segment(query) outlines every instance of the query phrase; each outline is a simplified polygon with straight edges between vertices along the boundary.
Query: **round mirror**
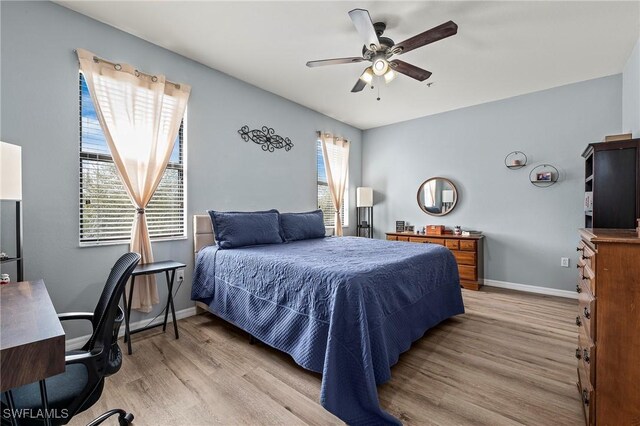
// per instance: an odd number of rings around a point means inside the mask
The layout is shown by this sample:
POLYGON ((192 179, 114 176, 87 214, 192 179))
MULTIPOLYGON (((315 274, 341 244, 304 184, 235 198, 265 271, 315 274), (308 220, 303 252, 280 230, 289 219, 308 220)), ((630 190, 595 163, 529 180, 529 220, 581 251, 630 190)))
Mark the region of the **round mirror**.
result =
POLYGON ((456 206, 458 199, 458 194, 457 189, 453 183, 447 179, 439 177, 435 177, 427 180, 420 185, 417 195, 417 201, 421 209, 427 214, 435 216, 443 216, 451 212, 456 206))

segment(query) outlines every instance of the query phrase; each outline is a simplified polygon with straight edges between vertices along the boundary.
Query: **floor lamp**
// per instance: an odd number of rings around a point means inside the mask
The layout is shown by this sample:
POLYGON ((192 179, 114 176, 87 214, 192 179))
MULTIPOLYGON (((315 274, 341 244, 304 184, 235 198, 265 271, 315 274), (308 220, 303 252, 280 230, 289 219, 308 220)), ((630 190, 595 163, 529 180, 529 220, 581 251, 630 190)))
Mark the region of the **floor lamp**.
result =
POLYGON ((357 232, 357 236, 361 236, 371 238, 373 238, 373 189, 369 187, 358 187, 356 191, 356 199, 357 221, 356 228, 357 232))
POLYGON ((23 281, 24 277, 23 256, 22 246, 23 242, 22 215, 22 162, 21 147, 16 145, 0 142, 0 200, 5 201, 11 201, 15 202, 16 240, 15 255, 10 255, 0 259, 1 264, 12 262, 16 262, 17 266, 17 281, 23 281))

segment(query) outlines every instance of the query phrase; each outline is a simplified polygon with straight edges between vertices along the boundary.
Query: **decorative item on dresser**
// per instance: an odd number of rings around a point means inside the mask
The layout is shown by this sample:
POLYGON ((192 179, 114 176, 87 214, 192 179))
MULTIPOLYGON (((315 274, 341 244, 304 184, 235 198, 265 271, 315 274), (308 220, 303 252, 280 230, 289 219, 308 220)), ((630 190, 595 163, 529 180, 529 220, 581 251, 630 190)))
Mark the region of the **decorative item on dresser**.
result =
POLYGON ((356 236, 363 237, 373 238, 373 189, 369 187, 358 187, 356 193, 356 214, 357 212, 356 236))
POLYGON ((460 283, 463 288, 473 290, 479 290, 482 285, 484 280, 483 243, 484 239, 483 235, 476 234, 469 236, 465 236, 449 234, 445 234, 435 237, 427 235, 416 235, 412 233, 386 233, 386 240, 411 242, 416 243, 429 243, 443 245, 450 249, 455 256, 458 267, 460 278, 460 283))
POLYGON ((578 264, 579 278, 576 290, 579 294, 578 314, 575 321, 579 329, 578 346, 575 353, 578 363, 578 390, 582 400, 586 425, 631 425, 640 424, 640 313, 637 309, 640 305, 640 238, 633 229, 580 229, 581 240, 577 249, 581 254, 578 264))
POLYGON ((582 155, 585 159, 585 228, 613 228, 628 229, 636 227, 636 218, 640 218, 640 138, 623 141, 596 143, 589 144, 582 155))

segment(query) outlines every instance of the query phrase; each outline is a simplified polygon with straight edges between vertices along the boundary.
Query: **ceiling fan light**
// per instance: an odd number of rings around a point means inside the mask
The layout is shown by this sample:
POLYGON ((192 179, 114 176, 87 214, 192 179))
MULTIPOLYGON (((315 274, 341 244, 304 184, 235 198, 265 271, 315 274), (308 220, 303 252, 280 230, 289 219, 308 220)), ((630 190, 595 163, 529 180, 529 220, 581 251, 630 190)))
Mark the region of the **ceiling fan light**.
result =
POLYGON ((373 69, 373 73, 378 76, 380 76, 384 75, 388 68, 389 68, 388 63, 385 59, 381 58, 379 58, 374 60, 372 67, 373 69))
POLYGON ((371 69, 371 67, 367 67, 360 77, 361 78, 359 79, 368 84, 371 84, 373 80, 373 73, 371 69))
POLYGON ((387 84, 394 80, 395 79, 397 75, 392 69, 388 69, 388 70, 384 75, 384 79, 387 84))

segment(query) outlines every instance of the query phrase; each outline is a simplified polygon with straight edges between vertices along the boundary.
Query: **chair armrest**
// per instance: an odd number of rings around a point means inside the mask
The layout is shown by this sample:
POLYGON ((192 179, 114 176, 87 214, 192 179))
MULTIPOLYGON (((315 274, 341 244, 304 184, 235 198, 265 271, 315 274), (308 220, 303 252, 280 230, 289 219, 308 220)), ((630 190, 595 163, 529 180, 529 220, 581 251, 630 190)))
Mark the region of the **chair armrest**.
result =
POLYGON ((87 351, 82 353, 66 355, 65 358, 65 364, 69 365, 72 364, 87 364, 94 359, 97 354, 92 353, 87 351))
POLYGON ((58 314, 58 318, 60 321, 71 320, 87 320, 92 321, 94 316, 93 313, 87 312, 69 312, 71 313, 66 313, 58 314))

